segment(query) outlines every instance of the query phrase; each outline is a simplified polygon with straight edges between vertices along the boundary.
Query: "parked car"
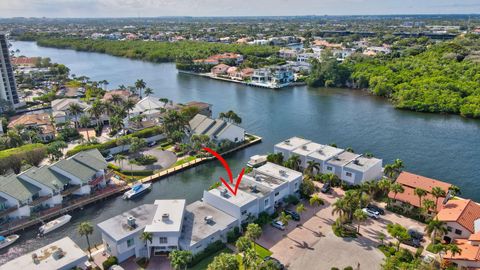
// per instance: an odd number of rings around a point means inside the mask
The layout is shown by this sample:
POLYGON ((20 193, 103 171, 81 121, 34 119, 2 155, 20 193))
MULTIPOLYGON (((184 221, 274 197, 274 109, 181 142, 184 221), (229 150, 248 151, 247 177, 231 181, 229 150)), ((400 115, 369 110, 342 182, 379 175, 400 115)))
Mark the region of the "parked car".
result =
POLYGON ((365 208, 361 209, 370 217, 376 219, 379 217, 379 213, 375 211, 373 211, 367 208, 365 208))
POLYGON ((416 239, 421 242, 421 240, 422 242, 424 237, 423 233, 422 233, 417 230, 413 228, 409 228, 408 231, 408 235, 409 233, 410 237, 416 239))
POLYGON ((380 215, 384 215, 385 213, 384 209, 381 208, 375 205, 371 204, 370 204, 366 207, 369 209, 373 211, 375 211, 379 213, 380 215))
POLYGON ((331 186, 329 182, 326 183, 322 186, 321 191, 323 193, 329 193, 331 190, 331 186))
POLYGON ((417 248, 421 246, 420 240, 411 237, 410 239, 402 241, 402 243, 413 247, 417 248))
POLYGON ((300 221, 300 215, 296 212, 292 210, 284 210, 285 214, 290 215, 294 221, 300 221))
POLYGON ((278 259, 268 256, 264 258, 264 261, 273 261, 277 267, 277 269, 281 270, 285 269, 285 267, 278 259))
POLYGON ((107 162, 113 161, 114 160, 114 156, 110 154, 106 156, 105 159, 107 162))
POLYGON ((285 231, 285 225, 283 224, 284 223, 278 220, 275 220, 271 222, 271 225, 276 228, 283 231, 284 229, 285 231))
POLYGON ((148 143, 148 147, 152 147, 156 145, 158 143, 156 141, 152 141, 148 143))

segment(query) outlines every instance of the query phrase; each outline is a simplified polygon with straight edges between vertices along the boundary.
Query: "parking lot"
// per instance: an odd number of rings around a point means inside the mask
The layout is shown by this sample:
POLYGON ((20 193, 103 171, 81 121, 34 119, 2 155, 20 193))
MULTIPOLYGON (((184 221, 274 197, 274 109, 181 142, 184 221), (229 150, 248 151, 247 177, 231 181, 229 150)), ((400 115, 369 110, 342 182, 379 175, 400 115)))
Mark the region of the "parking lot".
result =
MULTIPOLYGON (((377 235, 381 232, 387 236, 385 241, 397 241, 389 237, 386 227, 388 223, 398 223, 407 228, 414 227, 423 230, 424 225, 418 222, 402 216, 386 211, 385 215, 376 220, 369 219, 361 225, 359 238, 341 238, 334 235, 331 226, 338 216, 332 215, 332 203, 345 193, 341 189, 336 189, 330 194, 318 194, 325 201, 325 205, 314 208, 305 203, 307 211, 303 213, 301 222, 290 221, 284 232, 270 226, 264 227, 264 232, 258 243, 270 249, 275 257, 291 269, 307 269, 312 265, 316 265, 318 269, 330 269, 334 267, 343 268, 349 266, 362 269, 379 269, 384 256, 376 247, 381 243, 377 235)), ((402 246, 414 251, 417 249, 402 245, 402 246)))

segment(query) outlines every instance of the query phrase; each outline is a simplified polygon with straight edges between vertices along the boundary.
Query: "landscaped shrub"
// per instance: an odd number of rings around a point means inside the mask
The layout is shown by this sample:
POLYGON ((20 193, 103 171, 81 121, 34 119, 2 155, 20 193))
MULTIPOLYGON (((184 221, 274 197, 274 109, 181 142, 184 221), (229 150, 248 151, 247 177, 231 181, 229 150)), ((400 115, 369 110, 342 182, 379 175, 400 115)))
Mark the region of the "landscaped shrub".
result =
POLYGON ((297 196, 293 195, 288 195, 288 196, 284 198, 284 202, 287 204, 297 205, 299 202, 299 200, 297 196))
POLYGON ((34 166, 38 166, 43 159, 47 156, 47 146, 43 144, 29 144, 18 147, 0 151, 0 174, 5 174, 11 169, 16 173, 20 172, 23 162, 34 166))
POLYGON ((193 257, 188 266, 191 267, 195 265, 204 259, 221 250, 226 246, 224 243, 219 240, 214 242, 209 245, 202 251, 193 256, 193 257))
POLYGON ((227 235, 227 242, 230 243, 234 243, 241 235, 239 228, 240 227, 234 227, 234 229, 228 232, 227 235))
POLYGON ((117 257, 113 256, 111 256, 106 259, 108 260, 105 260, 102 264, 104 270, 108 270, 111 266, 118 264, 118 260, 117 257))
POLYGON ((353 270, 353 267, 352 266, 348 266, 343 269, 344 270, 353 270))
POLYGON ((132 163, 138 165, 149 165, 154 164, 158 160, 155 156, 151 155, 143 155, 131 160, 130 159, 130 163, 132 163))
POLYGON ((254 223, 255 223, 262 227, 267 224, 271 222, 272 218, 270 216, 267 212, 262 212, 260 213, 259 213, 258 217, 255 221, 254 223))
POLYGON ((128 176, 134 175, 132 176, 149 176, 154 174, 154 171, 152 170, 140 170, 142 171, 136 170, 120 170, 121 173, 128 176))

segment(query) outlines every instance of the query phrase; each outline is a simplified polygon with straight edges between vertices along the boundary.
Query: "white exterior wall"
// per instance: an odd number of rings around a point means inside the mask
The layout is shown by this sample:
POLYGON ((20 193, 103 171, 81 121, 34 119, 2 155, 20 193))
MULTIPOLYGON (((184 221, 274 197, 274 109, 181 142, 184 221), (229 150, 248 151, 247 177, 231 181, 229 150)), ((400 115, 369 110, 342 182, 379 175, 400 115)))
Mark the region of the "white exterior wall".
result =
POLYGON ((73 194, 78 195, 86 195, 90 194, 91 190, 91 186, 89 185, 85 185, 83 186, 79 189, 74 192, 73 193, 73 194))
POLYGON ((238 220, 242 219, 241 218, 241 212, 240 207, 226 200, 224 200, 211 193, 207 191, 204 191, 203 197, 203 201, 220 210, 234 217, 238 220))
POLYGON ((7 215, 12 218, 16 218, 29 217, 31 213, 29 205, 24 205, 15 211, 7 215))
POLYGON ((362 181, 376 180, 381 179, 383 174, 382 171, 382 161, 380 161, 370 168, 364 174, 362 181))
POLYGON ((302 181, 302 176, 294 180, 289 182, 289 190, 290 194, 293 194, 299 191, 300 185, 302 181))
POLYGON ((53 195, 54 191, 54 190, 43 184, 25 175, 20 175, 20 178, 25 181, 41 189, 39 192, 39 196, 44 196, 53 195))
POLYGON ((158 248, 162 247, 164 249, 160 249, 163 251, 167 251, 177 249, 179 244, 179 239, 182 233, 178 232, 153 232, 153 236, 152 241, 151 243, 148 243, 148 247, 158 248), (160 243, 160 237, 166 237, 167 239, 167 243, 160 243), (168 248, 172 246, 176 247, 174 248, 168 248))
POLYGON ((452 260, 448 259, 448 261, 455 263, 459 266, 458 267, 457 269, 468 269, 472 268, 473 269, 480 268, 480 261, 476 261, 458 260, 452 260))
POLYGON ((83 183, 79 178, 75 176, 70 173, 59 168, 54 165, 54 166, 49 167, 53 170, 65 176, 70 179, 70 183, 76 185, 82 185, 83 183))
MULTIPOLYGON (((340 179, 350 184, 354 185, 355 183, 355 177, 357 177, 357 172, 356 172, 353 170, 342 170, 340 179), (350 173, 351 175, 352 176, 348 176, 347 173, 350 173)), ((361 174, 361 172, 358 172, 360 178, 362 179, 364 178, 361 174)))
POLYGON ((48 200, 47 201, 46 203, 51 207, 55 206, 56 205, 62 204, 63 198, 64 197, 60 194, 58 194, 54 196, 48 200))
POLYGON ((274 146, 274 153, 282 153, 282 154, 284 158, 284 160, 288 159, 291 155, 291 152, 287 150, 280 147, 274 146))
POLYGON ((14 206, 18 206, 19 207, 21 203, 18 200, 3 192, 0 192, 0 197, 1 197, 7 200, 6 204, 10 207, 14 206))
POLYGON ((449 230, 444 236, 444 237, 447 236, 451 238, 452 240, 455 239, 468 239, 471 234, 471 232, 469 231, 461 225, 456 222, 446 222, 446 226, 448 227, 448 226, 452 228, 451 233, 449 230), (462 234, 460 235, 456 234, 455 231, 457 229, 462 231, 462 234))
POLYGON ((272 193, 274 194, 274 202, 275 204, 279 202, 283 202, 283 199, 289 195, 290 195, 290 191, 289 184, 287 183, 285 183, 275 189, 272 193), (278 195, 275 195, 277 193, 278 191, 278 195))
POLYGON ((106 234, 102 232, 102 238, 106 247, 108 243, 109 247, 107 251, 110 255, 118 257, 119 262, 123 261, 134 255, 141 256, 140 251, 144 246, 144 242, 139 239, 140 233, 138 232, 122 240, 117 242, 106 234), (134 239, 134 244, 128 248, 127 241, 130 239, 134 239))

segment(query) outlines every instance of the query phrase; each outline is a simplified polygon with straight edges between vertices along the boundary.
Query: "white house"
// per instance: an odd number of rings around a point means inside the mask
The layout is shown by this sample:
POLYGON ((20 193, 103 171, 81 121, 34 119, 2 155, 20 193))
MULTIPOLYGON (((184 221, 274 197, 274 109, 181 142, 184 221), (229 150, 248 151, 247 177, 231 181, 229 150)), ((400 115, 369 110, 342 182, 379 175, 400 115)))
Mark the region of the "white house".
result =
POLYGON ((292 152, 296 149, 311 142, 312 141, 308 140, 298 137, 293 137, 289 139, 288 139, 276 144, 274 147, 274 153, 282 153, 283 156, 285 160, 292 156, 292 152))
POLYGON ((359 156, 343 167, 342 175, 340 178, 350 184, 355 185, 361 184, 363 182, 373 180, 378 180, 383 177, 382 164, 382 160, 373 157, 359 156))
POLYGON ((223 140, 226 140, 237 143, 238 142, 243 142, 245 139, 245 130, 239 126, 235 124, 225 121, 221 119, 212 119, 207 116, 201 114, 197 114, 194 118, 189 121, 190 133, 198 135, 207 135, 212 141, 219 142, 223 140))
POLYGON ((54 120, 57 124, 63 123, 69 120, 73 122, 77 122, 81 116, 85 114, 90 107, 87 103, 82 101, 78 99, 66 98, 61 99, 56 99, 51 102, 52 111, 52 115, 54 120), (81 112, 77 115, 72 114, 70 110, 71 104, 77 104, 81 108, 81 112))
POLYGON ((340 154, 345 150, 327 145, 321 145, 323 146, 317 149, 316 149, 308 154, 306 158, 306 164, 310 161, 314 161, 320 164, 320 173, 328 173, 326 165, 326 162, 335 156, 336 156, 340 154))

